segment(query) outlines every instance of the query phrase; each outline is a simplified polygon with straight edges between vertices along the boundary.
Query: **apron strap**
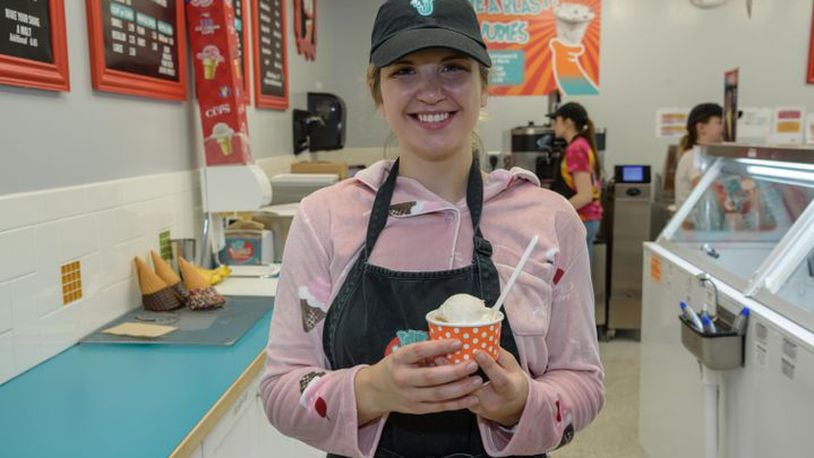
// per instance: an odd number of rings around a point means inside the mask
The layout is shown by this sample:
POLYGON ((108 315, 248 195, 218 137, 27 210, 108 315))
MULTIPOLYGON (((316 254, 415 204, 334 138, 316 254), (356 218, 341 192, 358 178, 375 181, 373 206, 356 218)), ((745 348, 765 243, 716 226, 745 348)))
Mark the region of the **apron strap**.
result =
MULTIPOLYGON (((362 253, 363 259, 367 260, 381 233, 386 225, 389 214, 389 209, 394 192, 399 169, 399 158, 393 164, 387 178, 377 193, 370 216, 367 230, 365 246, 362 253)), ((473 159, 470 169, 466 197, 474 232, 474 243, 473 262, 479 254, 490 257, 492 253, 492 246, 482 235, 479 225, 483 207, 483 184, 478 159, 473 159)))
POLYGON ((361 255, 366 262, 379 236, 385 227, 389 214, 389 209, 394 191, 399 168, 399 163, 400 159, 396 159, 392 167, 386 180, 377 193, 375 199, 369 220, 367 231, 365 246, 361 255))

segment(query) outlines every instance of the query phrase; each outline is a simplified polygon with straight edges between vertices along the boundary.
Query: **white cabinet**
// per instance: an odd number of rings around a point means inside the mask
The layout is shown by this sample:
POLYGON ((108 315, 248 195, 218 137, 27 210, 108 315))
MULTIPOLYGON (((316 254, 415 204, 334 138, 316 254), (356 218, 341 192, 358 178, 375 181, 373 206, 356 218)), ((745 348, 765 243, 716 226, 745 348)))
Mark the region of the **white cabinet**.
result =
POLYGON ((322 458, 327 454, 296 440, 282 435, 267 421, 259 392, 259 375, 238 398, 213 429, 204 439, 201 447, 202 451, 200 458, 250 458, 287 457, 322 458))

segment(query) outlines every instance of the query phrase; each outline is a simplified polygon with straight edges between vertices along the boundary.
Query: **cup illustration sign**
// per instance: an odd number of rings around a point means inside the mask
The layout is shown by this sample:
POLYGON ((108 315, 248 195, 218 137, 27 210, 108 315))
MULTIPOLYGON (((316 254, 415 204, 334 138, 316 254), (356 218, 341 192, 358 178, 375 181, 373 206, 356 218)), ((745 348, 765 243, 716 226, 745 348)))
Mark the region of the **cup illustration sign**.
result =
POLYGON ((216 69, 220 63, 224 61, 224 58, 221 54, 217 46, 213 45, 207 45, 195 56, 200 60, 201 60, 204 67, 204 79, 211 80, 215 78, 216 69))
POLYGON ((213 126, 212 134, 210 138, 216 141, 220 147, 224 155, 228 156, 228 155, 232 154, 232 138, 235 132, 230 126, 224 123, 218 123, 213 126))
POLYGON ((494 359, 497 359, 500 347, 501 323, 504 318, 503 312, 493 310, 485 305, 483 300, 467 294, 457 294, 448 298, 439 308, 428 313, 425 317, 428 323, 430 339, 435 340, 456 339, 462 341, 463 347, 458 351, 447 356, 455 364, 465 363, 473 359, 476 351, 484 352, 494 359))
POLYGON ((573 46, 577 46, 581 44, 589 24, 595 17, 594 13, 587 5, 562 3, 554 9, 554 15, 556 19, 557 37, 566 44, 573 46))
POLYGON ((580 58, 585 52, 585 47, 582 42, 588 27, 595 17, 595 13, 586 5, 566 3, 562 3, 554 9, 554 15, 556 19, 557 37, 551 39, 549 43, 554 65, 554 75, 558 86, 566 95, 593 95, 598 94, 598 88, 595 82, 591 80, 580 62, 580 58))

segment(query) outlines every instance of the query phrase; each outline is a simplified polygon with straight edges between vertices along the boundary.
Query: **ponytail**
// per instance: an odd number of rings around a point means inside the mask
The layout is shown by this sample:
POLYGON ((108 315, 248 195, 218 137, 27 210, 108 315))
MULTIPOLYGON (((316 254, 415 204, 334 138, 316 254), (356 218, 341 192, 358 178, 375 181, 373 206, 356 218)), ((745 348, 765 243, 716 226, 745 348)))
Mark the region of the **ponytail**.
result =
POLYGON ((697 126, 692 126, 688 131, 681 139, 679 145, 680 153, 682 154, 686 151, 691 149, 695 147, 697 143, 697 126))
POLYGON ((585 124, 578 129, 577 137, 583 137, 588 143, 594 156, 594 172, 597 179, 601 179, 602 176, 601 171, 601 167, 599 163, 599 157, 596 145, 595 127, 591 119, 587 118, 585 124))

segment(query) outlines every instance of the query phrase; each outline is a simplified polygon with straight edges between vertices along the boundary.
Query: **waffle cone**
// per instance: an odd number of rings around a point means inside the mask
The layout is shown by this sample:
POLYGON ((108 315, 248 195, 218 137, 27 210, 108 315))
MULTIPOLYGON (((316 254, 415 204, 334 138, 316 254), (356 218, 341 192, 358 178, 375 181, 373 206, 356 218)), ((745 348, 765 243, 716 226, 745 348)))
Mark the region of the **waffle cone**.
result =
POLYGON ((147 295, 142 295, 142 305, 147 310, 160 312, 163 311, 173 310, 182 307, 184 304, 179 299, 172 288, 166 287, 165 288, 155 293, 147 295))
POLYGON ((161 258, 159 254, 152 250, 150 251, 151 257, 157 274, 168 286, 173 286, 181 282, 181 279, 168 263, 161 258))
POLYGON ((185 285, 188 290, 203 289, 210 286, 204 277, 195 268, 195 267, 183 258, 179 256, 178 260, 179 266, 185 285))
POLYGON ((135 257, 135 263, 137 270, 140 288, 143 296, 155 293, 167 287, 167 284, 139 257, 135 257))

